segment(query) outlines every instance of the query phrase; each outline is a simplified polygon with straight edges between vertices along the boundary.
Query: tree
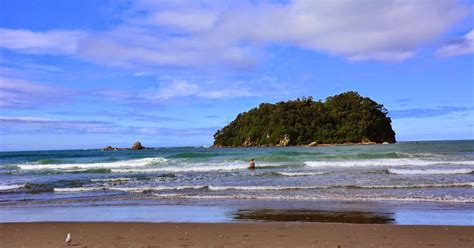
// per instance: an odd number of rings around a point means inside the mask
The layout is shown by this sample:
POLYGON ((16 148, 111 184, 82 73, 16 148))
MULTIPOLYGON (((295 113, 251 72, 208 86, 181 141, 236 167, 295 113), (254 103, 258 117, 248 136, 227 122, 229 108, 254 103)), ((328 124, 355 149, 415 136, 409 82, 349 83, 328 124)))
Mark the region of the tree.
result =
POLYGON ((280 144, 285 140, 289 139, 287 145, 305 145, 313 142, 322 143, 358 143, 368 141, 379 143, 386 142, 392 143, 396 142, 395 135, 391 125, 391 119, 387 116, 388 112, 383 105, 377 103, 369 98, 360 96, 357 92, 350 91, 334 96, 326 98, 326 102, 314 101, 312 97, 304 97, 292 101, 280 102, 274 104, 262 103, 259 107, 240 114, 229 124, 214 134, 214 146, 274 146, 280 144))

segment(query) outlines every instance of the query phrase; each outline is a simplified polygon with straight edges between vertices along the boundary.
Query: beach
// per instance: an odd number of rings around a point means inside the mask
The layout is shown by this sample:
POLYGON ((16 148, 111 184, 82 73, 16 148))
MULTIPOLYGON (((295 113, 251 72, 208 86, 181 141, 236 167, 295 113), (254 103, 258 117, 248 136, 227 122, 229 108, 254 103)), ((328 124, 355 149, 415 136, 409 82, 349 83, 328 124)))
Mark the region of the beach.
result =
POLYGON ((71 233, 74 246, 79 247, 337 247, 473 247, 474 219, 473 177, 474 167, 474 141, 441 141, 437 142, 404 142, 387 145, 315 147, 255 148, 219 148, 191 147, 109 151, 87 150, 0 152, 0 233, 1 247, 63 247, 67 233, 71 233), (256 170, 247 170, 248 163, 253 157, 256 161, 256 170))
POLYGON ((470 247, 474 245, 473 239, 474 227, 460 226, 427 226, 405 225, 353 224, 289 223, 166 223, 70 223, 66 222, 52 223, 22 223, 0 224, 0 238, 3 247, 61 247, 66 246, 64 240, 67 233, 72 233, 72 247, 335 247, 453 247, 470 247))
POLYGON ((248 0, 230 1, 98 0, 0 0, 0 248, 83 247, 263 247, 276 248, 325 247, 329 248, 418 247, 474 248, 474 0, 248 0))

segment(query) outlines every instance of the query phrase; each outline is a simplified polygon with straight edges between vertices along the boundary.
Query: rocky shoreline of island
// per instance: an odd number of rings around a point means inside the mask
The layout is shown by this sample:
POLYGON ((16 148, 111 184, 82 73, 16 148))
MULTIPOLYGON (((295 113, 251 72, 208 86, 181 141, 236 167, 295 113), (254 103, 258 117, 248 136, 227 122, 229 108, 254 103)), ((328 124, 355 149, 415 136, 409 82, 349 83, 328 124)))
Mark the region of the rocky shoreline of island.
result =
POLYGON ((270 145, 266 144, 262 145, 238 146, 231 146, 215 145, 209 147, 211 148, 262 148, 269 147, 273 148, 278 147, 322 147, 343 146, 364 145, 384 145, 393 144, 395 143, 383 142, 374 142, 368 141, 370 142, 361 142, 355 143, 351 142, 341 143, 321 143, 313 142, 309 144, 305 145, 270 145))

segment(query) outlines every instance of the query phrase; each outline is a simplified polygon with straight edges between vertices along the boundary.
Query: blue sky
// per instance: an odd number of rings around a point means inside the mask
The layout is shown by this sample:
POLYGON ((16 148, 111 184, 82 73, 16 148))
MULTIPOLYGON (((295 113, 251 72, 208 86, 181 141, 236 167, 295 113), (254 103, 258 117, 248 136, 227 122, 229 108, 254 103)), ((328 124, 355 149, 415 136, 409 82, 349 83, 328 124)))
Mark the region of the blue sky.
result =
POLYGON ((0 150, 11 150, 96 148, 108 145, 129 146, 138 139, 146 146, 188 146, 212 144, 214 132, 228 123, 239 113, 265 102, 275 102, 309 95, 319 100, 345 91, 354 90, 383 104, 389 111, 398 140, 445 140, 474 138, 474 18, 472 1, 400 1, 396 0, 378 1, 367 0, 357 1, 211 1, 158 1, 138 0, 122 1, 0 0, 0 150))

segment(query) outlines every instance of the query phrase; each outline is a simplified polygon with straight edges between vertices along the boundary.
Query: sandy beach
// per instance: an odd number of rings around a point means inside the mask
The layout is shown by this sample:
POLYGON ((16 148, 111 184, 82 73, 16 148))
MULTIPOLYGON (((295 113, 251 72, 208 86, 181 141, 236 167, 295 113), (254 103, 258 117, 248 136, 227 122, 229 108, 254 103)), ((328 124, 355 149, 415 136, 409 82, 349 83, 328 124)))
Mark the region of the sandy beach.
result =
POLYGON ((79 247, 335 247, 453 247, 473 247, 474 226, 425 226, 403 225, 367 224, 299 223, 222 223, 216 224, 210 223, 204 224, 196 223, 51 223, 22 223, 0 224, 0 238, 2 247, 66 247, 64 240, 67 233, 71 233, 73 241, 70 246, 79 247))

